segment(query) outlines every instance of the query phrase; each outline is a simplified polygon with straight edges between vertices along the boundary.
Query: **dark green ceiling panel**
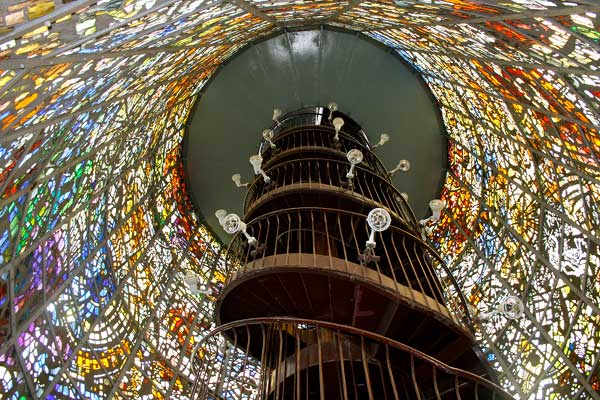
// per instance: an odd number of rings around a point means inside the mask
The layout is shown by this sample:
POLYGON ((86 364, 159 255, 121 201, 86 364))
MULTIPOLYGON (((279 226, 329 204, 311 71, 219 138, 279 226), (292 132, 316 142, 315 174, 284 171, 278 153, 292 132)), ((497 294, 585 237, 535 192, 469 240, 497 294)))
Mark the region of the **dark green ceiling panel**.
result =
POLYGON ((221 68, 200 97, 187 134, 185 149, 187 178, 198 209, 218 234, 222 234, 214 216, 214 210, 221 208, 241 214, 245 189, 235 187, 230 176, 237 172, 247 181, 251 179, 253 171, 247 157, 257 152, 261 131, 270 125, 273 108, 277 107, 287 111, 313 105, 326 105, 331 101, 336 101, 342 111, 359 122, 374 143, 382 132, 390 133, 391 141, 378 151, 388 168, 392 169, 400 159, 409 159, 413 167, 409 172, 395 174, 394 182, 399 190, 407 193, 418 218, 428 214, 428 202, 437 195, 443 182, 446 159, 446 143, 438 109, 431 95, 415 72, 385 48, 357 34, 327 30, 288 32, 250 46, 221 68))

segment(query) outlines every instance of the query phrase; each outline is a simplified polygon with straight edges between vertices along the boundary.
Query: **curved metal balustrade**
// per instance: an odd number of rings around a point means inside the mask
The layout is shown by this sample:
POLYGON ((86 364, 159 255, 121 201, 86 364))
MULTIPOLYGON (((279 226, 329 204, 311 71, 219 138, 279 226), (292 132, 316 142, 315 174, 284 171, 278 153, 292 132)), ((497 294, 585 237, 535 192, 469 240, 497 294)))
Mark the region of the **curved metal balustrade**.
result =
MULTIPOLYGON (((271 128, 276 135, 281 132, 291 129, 301 127, 324 126, 333 127, 332 121, 329 120, 330 111, 326 108, 320 107, 307 107, 299 110, 292 111, 278 118, 271 128)), ((345 121, 343 131, 356 138, 362 144, 366 146, 370 146, 368 139, 361 127, 350 117, 339 111, 335 111, 332 115, 332 120, 336 117, 342 117, 345 121)))
POLYGON ((358 149, 363 152, 364 158, 362 165, 376 173, 386 177, 387 171, 382 162, 377 155, 370 151, 371 148, 369 144, 350 135, 345 130, 341 130, 338 137, 338 141, 334 141, 335 131, 331 126, 304 126, 288 129, 275 136, 272 141, 277 147, 273 148, 263 143, 261 150, 265 163, 264 167, 267 168, 274 162, 282 158, 283 154, 292 151, 320 151, 321 153, 327 150, 337 156, 345 161, 347 152, 353 149, 358 149))
POLYGON ((310 190, 331 191, 338 195, 348 196, 363 204, 371 203, 369 207, 385 207, 407 225, 412 225, 413 229, 418 229, 418 223, 408 204, 400 192, 384 178, 365 168, 359 167, 355 168, 354 177, 351 187, 346 176, 349 169, 349 163, 344 161, 321 158, 300 158, 277 163, 265 171, 272 181, 268 185, 261 179, 254 180, 250 186, 245 199, 244 206, 246 215, 250 215, 253 208, 269 200, 268 195, 286 195, 291 191, 310 190))
POLYGON ((267 135, 260 148, 261 156, 250 160, 258 175, 248 188, 244 204, 244 222, 235 215, 221 215, 222 225, 230 232, 236 232, 226 254, 227 277, 215 309, 217 323, 226 326, 220 331, 220 344, 229 350, 220 352, 224 364, 238 360, 236 364, 217 372, 209 361, 198 376, 202 396, 234 398, 234 392, 243 398, 285 399, 316 398, 413 398, 417 399, 494 398, 495 391, 481 379, 458 370, 448 370, 443 362, 487 377, 490 373, 478 350, 473 347, 472 323, 465 299, 439 256, 424 242, 419 224, 402 194, 394 187, 382 163, 373 152, 366 136, 357 123, 341 113, 344 123, 337 140, 326 108, 302 109, 280 118, 273 135, 267 135), (246 370, 247 360, 257 360, 262 367, 251 382, 246 370), (378 219, 367 222, 367 213, 377 208, 375 214, 378 219), (248 318, 260 318, 247 324, 248 318))
POLYGON ((436 270, 442 270, 446 268, 439 256, 424 243, 421 238, 408 231, 395 226, 376 235, 376 249, 377 259, 367 261, 361 258, 369 233, 365 215, 343 210, 319 208, 292 208, 269 213, 248 222, 247 231, 258 240, 258 249, 247 245, 243 235, 236 235, 229 246, 226 261, 230 267, 226 285, 248 273, 270 266, 302 265, 308 268, 320 268, 340 271, 366 279, 395 291, 419 305, 440 312, 467 330, 471 322, 465 300, 451 275, 446 271, 447 279, 441 280, 436 277, 436 270))
POLYGON ((280 317, 249 319, 226 324, 212 331, 197 344, 194 352, 200 356, 201 362, 196 365, 194 372, 196 378, 191 399, 305 399, 313 398, 328 399, 376 399, 461 400, 513 399, 508 393, 493 383, 472 373, 452 367, 411 347, 377 334, 338 324, 312 320, 280 317))

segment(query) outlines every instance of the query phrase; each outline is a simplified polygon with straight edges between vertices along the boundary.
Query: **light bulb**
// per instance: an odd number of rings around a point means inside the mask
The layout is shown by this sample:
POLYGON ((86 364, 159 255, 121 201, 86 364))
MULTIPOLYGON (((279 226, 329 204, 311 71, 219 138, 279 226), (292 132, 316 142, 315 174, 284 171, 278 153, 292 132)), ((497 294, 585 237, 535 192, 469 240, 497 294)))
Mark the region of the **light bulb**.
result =
POLYGON ((276 147, 274 143, 272 141, 273 136, 274 138, 274 134, 273 130, 269 129, 265 129, 262 133, 263 138, 267 141, 270 146, 270 147, 274 148, 276 147))
POLYGON ((221 225, 223 225, 225 216, 227 215, 227 211, 223 209, 220 209, 215 212, 215 216, 218 218, 220 226, 221 225))
POLYGON ((381 135, 378 143, 371 148, 374 149, 381 146, 382 146, 390 140, 390 136, 387 134, 385 133, 381 134, 381 135))
POLYGON ((278 122, 279 122, 279 118, 283 113, 281 109, 277 108, 275 108, 273 112, 273 118, 272 116, 273 121, 278 122))
POLYGON ((410 161, 406 160, 402 159, 404 160, 400 160, 397 166, 397 168, 401 171, 405 172, 409 171, 411 166, 410 161))
POLYGON ((366 245, 367 250, 366 249, 365 254, 370 248, 370 251, 376 247, 375 236, 375 232, 382 232, 386 230, 390 227, 391 223, 391 217, 388 211, 382 208, 376 208, 371 210, 367 216, 367 223, 371 230, 366 245))
POLYGON ((388 211, 382 208, 375 208, 369 212, 367 218, 367 222, 370 228, 375 231, 380 232, 387 230, 391 224, 391 216, 388 211))
POLYGON ((434 221, 439 219, 442 210, 445 206, 445 201, 438 199, 434 199, 429 202, 429 206, 432 212, 432 218, 434 221))
POLYGON ((242 224, 243 224, 240 218, 237 214, 232 213, 227 215, 224 219, 222 226, 225 231, 229 234, 233 234, 237 233, 241 228, 242 230, 242 224))
POLYGON ((255 174, 259 174, 260 172, 261 167, 262 163, 263 160, 261 155, 252 155, 249 159, 249 161, 253 167, 254 169, 255 174))
POLYGON ((338 140, 339 133, 344 124, 344 120, 342 118, 338 117, 337 117, 333 119, 333 125, 335 129, 335 133, 336 131, 334 138, 337 142, 339 139, 338 140))
POLYGON ((238 173, 232 175, 232 180, 236 185, 238 187, 245 187, 249 184, 247 183, 242 183, 241 180, 241 175, 238 173))
POLYGON ((348 151, 347 156, 348 161, 353 165, 357 165, 361 163, 363 160, 363 154, 360 150, 356 149, 351 149, 353 150, 348 151))
POLYGON ((331 102, 328 104, 328 108, 330 112, 328 118, 329 121, 333 120, 332 119, 333 112, 338 110, 338 106, 337 103, 333 102, 331 102))
POLYGON ((262 135, 265 140, 269 140, 270 141, 273 137, 273 131, 270 129, 265 129, 264 131, 263 129, 262 135))

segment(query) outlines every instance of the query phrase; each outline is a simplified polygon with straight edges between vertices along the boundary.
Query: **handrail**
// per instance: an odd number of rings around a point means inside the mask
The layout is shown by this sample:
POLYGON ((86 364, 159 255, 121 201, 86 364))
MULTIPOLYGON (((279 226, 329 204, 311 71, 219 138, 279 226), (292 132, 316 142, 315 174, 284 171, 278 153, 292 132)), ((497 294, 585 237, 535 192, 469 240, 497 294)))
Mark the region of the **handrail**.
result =
MULTIPOLYGON (((394 234, 401 238, 407 238, 416 244, 420 250, 424 250, 423 254, 431 256, 438 266, 442 268, 455 291, 454 296, 458 297, 460 307, 456 307, 447 297, 449 293, 444 290, 440 290, 440 294, 447 308, 456 316, 458 320, 462 321, 469 331, 473 332, 473 323, 466 300, 459 285, 439 254, 433 249, 420 237, 408 230, 392 225, 383 235, 379 246, 387 253, 387 242, 395 237, 394 234)), ((269 234, 266 229, 261 229, 263 223, 269 226, 271 218, 276 221, 285 220, 285 215, 298 214, 302 212, 312 212, 316 215, 323 213, 325 220, 327 217, 327 213, 349 217, 349 223, 356 221, 365 221, 366 215, 350 211, 321 207, 294 207, 265 213, 247 222, 247 230, 256 237, 260 243, 267 243, 269 234)), ((239 232, 232 239, 226 253, 226 260, 235 257, 240 264, 246 264, 245 260, 238 255, 244 240, 239 232)), ((250 257, 256 260, 261 257, 256 254, 252 257, 247 247, 244 251, 246 260, 250 257)), ((435 281, 433 285, 429 282, 429 278, 425 275, 422 280, 434 291, 435 281)), ((400 283, 402 280, 397 277, 392 269, 389 274, 385 274, 400 283)), ((348 259, 347 250, 352 250, 353 246, 345 245, 344 250, 344 259, 348 259)), ((394 250, 392 258, 395 259, 401 256, 394 250)), ((229 270, 227 274, 228 278, 236 271, 229 270)), ((354 243, 356 239, 356 231, 352 231, 354 243)), ((338 258, 329 250, 328 256, 338 258)), ((335 236, 338 232, 332 232, 329 236, 335 236)), ((433 276, 437 280, 437 273, 433 276)), ((390 243, 395 246, 394 242, 390 243)))
MULTIPOLYGON (((244 199, 244 211, 246 215, 262 197, 279 188, 300 183, 323 184, 338 187, 345 181, 345 172, 349 168, 348 163, 338 160, 315 158, 310 157, 281 162, 267 168, 265 172, 271 179, 271 184, 265 185, 262 178, 256 179, 249 186, 244 199), (294 170, 298 166, 304 173, 304 177, 295 178, 294 170), (291 173, 287 174, 289 169, 291 173)), ((403 218, 404 222, 412 224, 414 228, 418 228, 418 223, 412 210, 400 192, 386 179, 366 168, 359 166, 356 170, 354 181, 356 186, 352 191, 372 200, 393 211, 403 218)))
MULTIPOLYGON (((459 392, 458 377, 474 385, 476 391, 481 386, 491 391, 494 396, 498 395, 502 398, 513 399, 511 395, 500 386, 474 373, 451 366, 431 356, 405 344, 373 332, 332 322, 309 319, 286 317, 263 317, 261 318, 251 318, 230 322, 213 329, 198 341, 191 354, 196 354, 202 349, 206 347, 207 342, 221 334, 226 338, 236 338, 244 332, 248 335, 252 332, 253 326, 258 326, 263 335, 263 339, 267 336, 265 326, 275 326, 278 333, 290 325, 294 327, 296 340, 300 337, 298 331, 311 327, 315 327, 327 330, 340 340, 344 338, 341 333, 352 335, 360 338, 363 355, 365 351, 364 340, 367 339, 385 346, 385 358, 389 361, 389 348, 396 349, 403 353, 410 355, 410 359, 413 381, 415 380, 415 360, 423 362, 434 367, 433 377, 437 398, 440 398, 437 386, 437 375, 435 369, 444 373, 455 377, 455 390, 459 392), (238 328, 243 328, 238 336, 238 328)), ((204 358, 200 363, 196 364, 194 370, 196 378, 192 392, 193 397, 198 387, 198 370, 206 366, 206 352, 203 352, 204 358)), ((241 338, 236 345, 243 348, 243 342, 241 338)), ((248 357, 250 353, 247 346, 244 356, 248 357)), ((317 345, 320 350, 323 345, 319 343, 317 333, 317 345)), ((388 370, 391 379, 394 374, 389 371, 389 362, 388 370)), ((289 334, 294 334, 294 332, 285 331, 289 334)), ((247 342, 250 347, 249 336, 247 342)), ((279 369, 279 360, 276 364, 279 369)), ((415 385, 418 386, 418 382, 414 381, 415 385)), ((276 334, 273 339, 277 340, 276 334)), ((296 366, 300 365, 296 361, 296 366)), ((456 398, 460 399, 460 394, 456 398)))

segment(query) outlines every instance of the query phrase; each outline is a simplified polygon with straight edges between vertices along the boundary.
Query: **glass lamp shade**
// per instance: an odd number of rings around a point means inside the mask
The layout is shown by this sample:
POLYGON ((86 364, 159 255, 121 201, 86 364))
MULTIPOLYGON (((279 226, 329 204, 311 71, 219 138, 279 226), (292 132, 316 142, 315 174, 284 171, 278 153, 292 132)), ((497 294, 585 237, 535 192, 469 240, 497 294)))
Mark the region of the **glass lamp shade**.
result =
POLYGON ((275 121, 278 121, 279 117, 283 114, 282 110, 278 108, 275 108, 273 112, 273 117, 271 118, 275 121))
POLYGON ((388 211, 382 208, 375 208, 369 212, 367 218, 367 222, 370 228, 375 231, 380 232, 387 230, 391 224, 391 216, 388 211))
POLYGON ((222 226, 225 231, 229 234, 233 234, 237 233, 241 228, 242 230, 242 222, 240 218, 237 214, 232 213, 227 215, 224 219, 222 226))
POLYGON ((254 155, 249 158, 249 161, 253 167, 256 175, 260 173, 260 171, 262 163, 263 160, 261 155, 254 155))
POLYGON ((218 218, 219 222, 222 225, 224 223, 224 219, 227 215, 227 211, 223 209, 220 209, 215 212, 215 216, 218 218))
POLYGON ((411 166, 410 161, 406 160, 400 160, 397 167, 400 171, 406 172, 411 169, 410 168, 411 166))
POLYGON ((432 212, 432 218, 435 220, 439 219, 442 210, 445 206, 445 201, 438 199, 434 199, 430 201, 429 206, 432 212))
POLYGON ((338 110, 338 106, 337 103, 333 102, 330 102, 328 105, 328 110, 329 108, 330 112, 333 112, 338 110))
POLYGON ((518 319, 523 315, 524 311, 524 305, 522 301, 518 297, 514 296, 506 296, 498 305, 498 311, 502 314, 507 318, 512 319, 518 319))
POLYGON ((388 134, 382 133, 384 134, 381 134, 379 141, 377 144, 377 146, 381 146, 388 142, 390 140, 390 136, 388 134))
POLYGON ((332 123, 337 133, 338 132, 339 132, 343 126, 344 125, 344 121, 342 118, 338 117, 337 117, 335 118, 334 118, 332 123))
POLYGON ((357 165, 361 163, 363 160, 363 154, 360 150, 356 149, 351 149, 353 150, 348 151, 347 156, 348 161, 353 165, 357 165))
POLYGON ((234 174, 233 174, 231 178, 233 182, 240 186, 241 182, 241 175, 238 173, 234 174))
POLYGON ((264 129, 262 133, 263 138, 268 141, 271 141, 274 135, 273 131, 270 129, 264 129))

